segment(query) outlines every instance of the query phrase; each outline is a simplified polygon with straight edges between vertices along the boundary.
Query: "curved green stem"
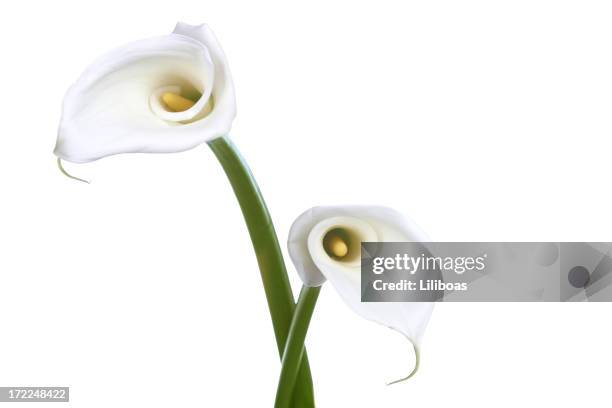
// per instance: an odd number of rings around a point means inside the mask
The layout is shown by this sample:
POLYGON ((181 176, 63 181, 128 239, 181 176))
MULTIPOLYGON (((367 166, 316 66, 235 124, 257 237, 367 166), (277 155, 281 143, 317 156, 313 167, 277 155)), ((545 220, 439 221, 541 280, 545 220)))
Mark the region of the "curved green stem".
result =
POLYGON ((292 391, 296 382, 301 362, 305 353, 304 342, 321 287, 309 287, 303 286, 299 298, 296 309, 294 313, 289 332, 288 338, 283 355, 281 372, 276 397, 275 408, 287 408, 292 407, 291 403, 292 391))
MULTIPOLYGON (((279 354, 282 358, 295 306, 295 303, 282 255, 270 215, 260 191, 246 163, 240 155, 237 149, 228 138, 222 137, 208 142, 209 146, 222 166, 230 182, 243 214, 257 259, 273 325, 279 354)), ((292 407, 314 407, 314 400, 312 380, 307 357, 304 353, 292 399, 292 407)))

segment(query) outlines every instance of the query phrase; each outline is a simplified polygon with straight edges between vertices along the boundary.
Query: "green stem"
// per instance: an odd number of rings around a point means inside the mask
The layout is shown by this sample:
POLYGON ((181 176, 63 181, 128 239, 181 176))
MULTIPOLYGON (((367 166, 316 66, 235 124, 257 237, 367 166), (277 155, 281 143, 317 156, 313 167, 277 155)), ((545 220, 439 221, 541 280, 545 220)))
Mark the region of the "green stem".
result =
POLYGON ((309 287, 303 286, 299 298, 296 309, 294 313, 289 332, 288 338, 283 355, 281 372, 276 397, 275 408, 287 408, 292 407, 291 403, 292 391, 296 383, 301 362, 305 352, 304 342, 321 287, 309 287))
MULTIPOLYGON (((258 263, 272 321, 279 354, 282 358, 295 306, 295 302, 287 274, 284 262, 270 215, 260 191, 246 163, 240 155, 237 149, 227 137, 222 137, 208 142, 209 146, 224 169, 238 201, 249 232, 258 263)), ((305 353, 299 369, 298 378, 293 394, 292 407, 299 407, 310 408, 314 407, 314 395, 311 375, 307 357, 305 353)))

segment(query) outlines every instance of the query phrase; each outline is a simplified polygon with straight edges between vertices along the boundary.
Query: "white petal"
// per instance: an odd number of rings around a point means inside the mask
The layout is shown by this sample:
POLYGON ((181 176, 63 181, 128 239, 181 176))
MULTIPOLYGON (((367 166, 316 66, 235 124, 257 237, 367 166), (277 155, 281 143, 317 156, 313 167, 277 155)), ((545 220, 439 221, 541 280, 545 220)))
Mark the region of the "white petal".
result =
POLYGON ((360 267, 360 253, 354 254, 354 248, 349 249, 348 259, 337 260, 329 256, 323 246, 323 240, 327 232, 336 228, 341 228, 353 235, 349 246, 356 246, 360 251, 360 241, 393 242, 428 241, 427 237, 416 225, 402 217, 399 213, 384 207, 363 207, 315 207, 302 214, 294 223, 290 231, 289 242, 289 253, 305 285, 310 286, 320 286, 326 279, 330 281, 346 304, 355 312, 365 318, 398 331, 404 335, 418 348, 420 341, 433 309, 433 302, 361 302, 360 267))
POLYGON ((207 27, 201 26, 192 29, 206 34, 199 38, 179 33, 137 41, 119 48, 101 57, 88 68, 68 91, 64 99, 63 110, 55 152, 58 157, 73 162, 87 162, 118 153, 143 152, 167 153, 187 150, 207 141, 228 133, 235 114, 235 101, 233 85, 227 62, 218 43, 207 27), (177 91, 182 94, 202 94, 200 98, 193 107, 183 112, 167 112, 156 98, 164 89, 177 91))
POLYGON ((219 133, 219 137, 228 133, 236 113, 236 104, 234 88, 232 77, 228 62, 224 52, 220 44, 211 29, 205 24, 194 26, 179 21, 174 29, 174 33, 194 39, 207 47, 215 68, 215 75, 212 95, 214 102, 214 107, 212 113, 204 119, 209 122, 208 127, 214 123, 226 124, 227 129, 219 133))

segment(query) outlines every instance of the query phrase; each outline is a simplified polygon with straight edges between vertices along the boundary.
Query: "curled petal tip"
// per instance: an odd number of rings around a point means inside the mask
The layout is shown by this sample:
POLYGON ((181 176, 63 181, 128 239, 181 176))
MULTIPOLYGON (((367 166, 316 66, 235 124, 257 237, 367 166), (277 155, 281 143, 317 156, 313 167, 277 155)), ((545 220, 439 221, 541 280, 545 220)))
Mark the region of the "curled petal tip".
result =
POLYGON ((411 373, 407 376, 400 379, 389 382, 386 385, 388 386, 406 381, 413 377, 417 372, 419 368, 420 362, 420 353, 418 348, 416 344, 412 343, 414 348, 415 354, 415 365, 411 373))
POLYGON ((90 181, 76 177, 68 173, 63 166, 61 158, 57 158, 57 164, 60 171, 67 177, 74 180, 88 184, 90 184, 90 181))

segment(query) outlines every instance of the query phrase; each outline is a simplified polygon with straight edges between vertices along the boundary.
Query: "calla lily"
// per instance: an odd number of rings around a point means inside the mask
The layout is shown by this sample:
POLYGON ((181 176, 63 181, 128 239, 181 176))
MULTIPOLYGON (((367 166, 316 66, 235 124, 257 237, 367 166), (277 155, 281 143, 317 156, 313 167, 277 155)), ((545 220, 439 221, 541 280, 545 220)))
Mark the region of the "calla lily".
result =
MULTIPOLYGON (((75 180, 87 181, 70 175, 62 166, 62 159, 79 164, 122 153, 169 153, 183 151, 207 143, 225 172, 240 206, 254 248, 269 309, 279 354, 282 360, 296 306, 275 230, 260 190, 246 162, 228 136, 236 112, 234 88, 227 60, 213 33, 206 25, 193 26, 179 22, 172 34, 138 41, 123 46, 103 56, 91 64, 65 95, 61 120, 55 150, 58 166, 62 173, 75 180)), ((302 346, 291 388, 286 390, 292 408, 314 408, 314 391, 307 355, 302 346)))
POLYGON ((383 207, 354 206, 356 207, 315 207, 300 215, 291 227, 288 243, 289 254, 305 286, 317 287, 329 280, 345 302, 352 310, 366 319, 378 323, 402 333, 413 344, 416 355, 416 364, 414 370, 406 377, 392 383, 408 379, 417 372, 419 361, 420 341, 433 309, 433 302, 409 302, 403 303, 381 302, 369 303, 361 302, 360 266, 361 262, 361 242, 395 242, 428 241, 424 233, 415 225, 393 210, 383 207))
POLYGON ((60 159, 78 163, 88 162, 119 153, 167 153, 187 150, 228 133, 236 113, 234 88, 227 60, 220 45, 211 30, 205 25, 193 26, 179 22, 172 34, 132 42, 106 54, 90 65, 65 95, 62 116, 54 153, 60 159))

